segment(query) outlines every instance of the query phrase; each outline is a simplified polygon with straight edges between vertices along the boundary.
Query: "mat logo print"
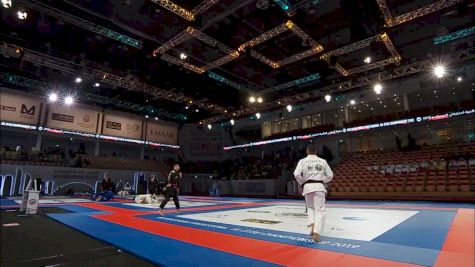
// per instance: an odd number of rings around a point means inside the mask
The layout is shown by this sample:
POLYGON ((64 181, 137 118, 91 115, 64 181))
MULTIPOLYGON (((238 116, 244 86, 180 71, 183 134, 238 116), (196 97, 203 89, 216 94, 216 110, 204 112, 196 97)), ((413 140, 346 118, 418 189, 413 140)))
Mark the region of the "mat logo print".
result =
POLYGON ((260 219, 255 219, 251 218, 249 219, 245 219, 240 221, 247 222, 257 223, 264 224, 270 224, 270 225, 282 223, 281 221, 264 220, 260 219))

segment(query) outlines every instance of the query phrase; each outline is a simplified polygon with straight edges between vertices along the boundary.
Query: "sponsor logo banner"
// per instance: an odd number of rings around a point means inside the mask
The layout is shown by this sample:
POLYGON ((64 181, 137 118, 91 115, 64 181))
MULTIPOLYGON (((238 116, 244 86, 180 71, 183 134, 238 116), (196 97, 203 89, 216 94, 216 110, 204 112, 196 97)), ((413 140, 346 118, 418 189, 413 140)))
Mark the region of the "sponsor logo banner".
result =
POLYGON ((176 126, 172 126, 159 123, 148 123, 147 126, 147 130, 146 139, 149 141, 160 143, 171 144, 177 144, 177 137, 178 131, 176 126))
POLYGON ((119 130, 120 132, 121 128, 121 123, 110 121, 106 121, 106 128, 110 129, 119 130))
POLYGON ((116 114, 106 113, 104 117, 104 123, 103 134, 108 135, 128 138, 135 139, 142 139, 142 119, 135 116, 131 116, 127 114, 118 113, 116 114))
POLYGON ((74 116, 67 115, 58 113, 52 113, 52 120, 60 121, 65 122, 74 123, 74 116))
POLYGON ((27 124, 34 125, 38 124, 40 109, 41 102, 35 99, 26 96, 22 96, 6 91, 2 91, 0 94, 0 116, 2 119, 2 121, 8 121, 27 124))

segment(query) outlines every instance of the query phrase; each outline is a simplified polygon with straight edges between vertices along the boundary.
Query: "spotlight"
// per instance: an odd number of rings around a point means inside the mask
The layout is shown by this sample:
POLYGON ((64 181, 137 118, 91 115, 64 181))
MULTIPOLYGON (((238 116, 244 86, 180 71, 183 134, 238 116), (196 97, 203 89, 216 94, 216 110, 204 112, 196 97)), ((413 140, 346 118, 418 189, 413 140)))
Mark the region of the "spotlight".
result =
POLYGON ((231 125, 234 125, 235 124, 235 120, 233 119, 231 119, 230 122, 231 125))
POLYGON ((100 84, 96 82, 94 85, 94 87, 100 87, 100 84))
POLYGON ((212 125, 210 124, 207 125, 207 126, 210 131, 212 129, 212 125))
POLYGON ((71 106, 74 102, 74 98, 71 96, 66 96, 64 100, 64 103, 69 106, 70 104, 71 106))
POLYGON ((367 56, 369 57, 367 57, 364 59, 364 63, 368 64, 371 63, 371 57, 367 56))
POLYGON ((11 8, 12 6, 12 1, 10 0, 2 0, 1 2, 4 8, 11 8))
POLYGON ((262 103, 263 101, 262 97, 259 97, 257 100, 258 103, 262 103))
POLYGON ((155 120, 158 120, 158 117, 155 117, 155 120))
POLYGON ((377 83, 378 84, 375 84, 374 88, 374 92, 379 95, 380 94, 381 94, 383 88, 381 84, 377 83))
POLYGON ((434 69, 433 71, 436 77, 439 78, 443 78, 446 73, 446 69, 445 67, 441 65, 437 65, 434 69))
POLYGON ((332 98, 331 95, 325 95, 325 100, 326 102, 330 102, 332 98))
POLYGON ((353 105, 357 104, 356 103, 356 101, 352 99, 351 101, 350 99, 350 104, 353 105))
POLYGON ((256 113, 255 115, 257 119, 260 119, 261 118, 261 114, 260 113, 256 113))
POLYGON ((49 102, 55 103, 53 102, 56 102, 58 99, 58 95, 56 93, 53 93, 49 94, 48 98, 49 102))
POLYGON ((286 108, 288 112, 291 112, 292 110, 292 106, 291 105, 287 105, 287 107, 286 108))
POLYGON ((462 82, 463 80, 464 79, 460 76, 458 76, 457 79, 458 82, 462 82))
POLYGON ((196 109, 195 112, 198 113, 199 111, 199 109, 196 109))
POLYGON ((26 20, 27 18, 27 12, 22 11, 18 11, 17 14, 18 19, 22 20, 26 20))
POLYGON ((78 84, 82 82, 82 78, 81 77, 77 77, 75 80, 75 84, 76 83, 78 84))
POLYGON ((189 106, 187 106, 184 108, 188 110, 189 108, 189 106))
POLYGON ((184 53, 180 53, 180 59, 185 60, 187 57, 188 56, 184 53))
POLYGON ((256 100, 254 96, 252 96, 249 98, 249 102, 254 103, 256 100))
POLYGON ((150 115, 145 115, 145 119, 146 117, 148 120, 149 116, 150 115))

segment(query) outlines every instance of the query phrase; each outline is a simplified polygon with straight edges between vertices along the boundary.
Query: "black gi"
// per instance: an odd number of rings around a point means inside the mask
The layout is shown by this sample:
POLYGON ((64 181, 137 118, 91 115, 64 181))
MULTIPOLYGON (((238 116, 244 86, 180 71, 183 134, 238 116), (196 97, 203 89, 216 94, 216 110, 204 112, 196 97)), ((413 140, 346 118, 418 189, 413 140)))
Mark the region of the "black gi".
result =
POLYGON ((179 192, 178 184, 180 177, 180 173, 175 171, 176 170, 172 170, 169 175, 168 180, 168 184, 166 188, 165 197, 160 206, 162 210, 170 199, 171 198, 173 198, 174 203, 177 210, 181 208, 180 207, 178 196, 179 192))
POLYGON ((157 179, 155 178, 156 179, 151 179, 148 184, 149 193, 154 195, 158 195, 162 192, 159 191, 159 183, 157 179))

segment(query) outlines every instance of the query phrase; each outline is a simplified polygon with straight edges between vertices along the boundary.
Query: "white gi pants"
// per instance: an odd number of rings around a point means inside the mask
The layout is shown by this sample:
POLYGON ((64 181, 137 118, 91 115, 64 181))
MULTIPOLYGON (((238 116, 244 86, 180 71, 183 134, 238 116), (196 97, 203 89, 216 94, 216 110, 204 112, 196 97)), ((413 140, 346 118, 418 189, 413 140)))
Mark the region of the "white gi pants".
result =
POLYGON ((326 214, 325 209, 325 192, 320 191, 316 191, 305 194, 305 199, 308 211, 308 225, 314 224, 314 228, 313 231, 320 235, 322 234, 324 226, 326 214))

